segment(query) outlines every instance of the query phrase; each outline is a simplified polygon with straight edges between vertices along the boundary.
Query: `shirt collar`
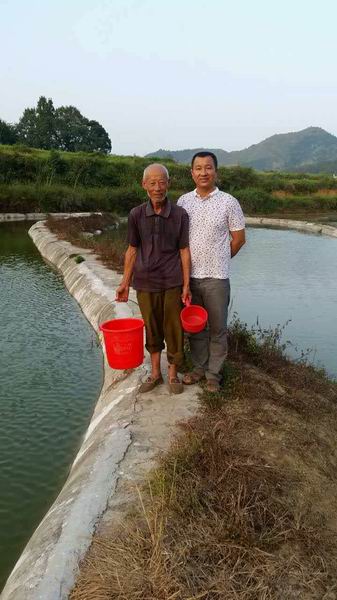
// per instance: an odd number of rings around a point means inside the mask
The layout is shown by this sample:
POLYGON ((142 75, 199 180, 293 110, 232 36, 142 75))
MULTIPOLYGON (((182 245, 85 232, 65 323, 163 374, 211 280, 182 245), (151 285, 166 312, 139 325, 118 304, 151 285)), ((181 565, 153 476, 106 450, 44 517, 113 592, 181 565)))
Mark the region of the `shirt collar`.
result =
POLYGON ((150 200, 149 199, 146 205, 145 213, 147 217, 155 215, 156 216, 167 218, 169 217, 171 210, 171 203, 167 198, 166 201, 162 210, 159 214, 155 213, 152 204, 150 200))
POLYGON ((215 194, 219 192, 219 188, 217 186, 211 193, 206 196, 202 197, 198 194, 197 189, 193 190, 193 193, 195 197, 203 200, 209 198, 213 197, 215 194))

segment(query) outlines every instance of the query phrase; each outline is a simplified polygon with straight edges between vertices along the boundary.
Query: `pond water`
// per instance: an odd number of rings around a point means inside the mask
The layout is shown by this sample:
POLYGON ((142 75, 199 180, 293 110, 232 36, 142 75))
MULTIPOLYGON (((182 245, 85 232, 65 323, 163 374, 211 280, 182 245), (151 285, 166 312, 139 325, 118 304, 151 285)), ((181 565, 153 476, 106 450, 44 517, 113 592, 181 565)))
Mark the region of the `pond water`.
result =
POLYGON ((16 224, 0 224, 0 479, 0 589, 27 541, 61 489, 87 426, 102 384, 103 368, 102 356, 95 334, 75 301, 65 288, 61 276, 46 265, 27 234, 30 225, 16 224))
POLYGON ((290 340, 294 346, 289 346, 288 353, 292 356, 298 358, 301 352, 310 349, 309 359, 317 365, 324 366, 330 375, 337 378, 337 239, 294 231, 275 229, 247 228, 247 243, 231 262, 231 285, 232 291, 231 314, 235 311, 239 314, 239 319, 251 325, 256 325, 257 318, 263 327, 283 325, 290 320, 284 331, 283 337, 284 341, 290 340))

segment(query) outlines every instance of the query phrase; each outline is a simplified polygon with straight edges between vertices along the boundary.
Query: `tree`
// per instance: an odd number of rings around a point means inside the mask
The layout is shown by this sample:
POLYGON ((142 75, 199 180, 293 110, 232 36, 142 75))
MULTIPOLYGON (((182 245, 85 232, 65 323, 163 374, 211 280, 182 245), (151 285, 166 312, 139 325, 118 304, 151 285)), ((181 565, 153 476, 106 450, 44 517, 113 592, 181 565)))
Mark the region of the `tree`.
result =
POLYGON ((111 152, 111 141, 108 134, 101 124, 93 119, 88 122, 89 132, 90 146, 91 146, 90 150, 99 152, 107 154, 111 152))
POLYGON ((47 149, 57 148, 58 146, 56 135, 55 122, 55 111, 52 100, 41 96, 38 101, 36 108, 26 108, 17 126, 17 132, 19 141, 31 147, 47 149))
POLYGON ((15 127, 11 125, 0 119, 0 144, 6 144, 11 145, 16 143, 17 139, 15 129, 15 127))
POLYGON ((87 129, 86 120, 77 108, 73 106, 62 106, 55 110, 56 132, 59 149, 67 151, 74 151, 86 150, 84 146, 87 133, 87 129))
POLYGON ((62 106, 56 109, 54 108, 52 100, 41 96, 38 101, 36 108, 26 108, 17 126, 18 137, 19 141, 29 146, 38 148, 62 150, 75 152, 78 151, 108 153, 111 151, 111 142, 108 134, 100 123, 94 120, 89 120, 81 114, 79 110, 73 106, 62 106))
POLYGON ((94 120, 89 120, 81 114, 79 110, 73 106, 62 106, 55 110, 56 127, 57 137, 60 149, 71 151, 79 151, 109 153, 111 150, 111 141, 106 131, 100 123, 94 120))

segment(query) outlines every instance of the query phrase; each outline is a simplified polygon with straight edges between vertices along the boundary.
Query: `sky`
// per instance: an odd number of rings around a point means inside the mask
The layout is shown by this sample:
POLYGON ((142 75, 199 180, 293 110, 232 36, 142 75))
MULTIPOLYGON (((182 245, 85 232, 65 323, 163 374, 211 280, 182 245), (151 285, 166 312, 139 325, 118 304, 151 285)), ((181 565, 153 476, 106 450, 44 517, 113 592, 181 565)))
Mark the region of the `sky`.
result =
POLYGON ((333 0, 278 0, 169 0, 0 0, 0 118, 8 122, 16 123, 26 107, 34 107, 40 95, 52 98, 55 107, 74 104, 87 118, 98 120, 109 133, 114 154, 142 155, 161 148, 173 150, 200 147, 239 150, 274 134, 300 130, 310 126, 320 126, 337 136, 337 3, 333 0))

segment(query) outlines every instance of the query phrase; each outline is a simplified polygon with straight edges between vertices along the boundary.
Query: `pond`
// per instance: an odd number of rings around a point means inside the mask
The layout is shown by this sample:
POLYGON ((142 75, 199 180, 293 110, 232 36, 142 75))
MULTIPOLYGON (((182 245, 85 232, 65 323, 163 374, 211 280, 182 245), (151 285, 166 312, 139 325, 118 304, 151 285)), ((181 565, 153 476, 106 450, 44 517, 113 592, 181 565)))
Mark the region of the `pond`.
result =
MULTIPOLYGON (((61 276, 45 264, 27 234, 28 224, 0 224, 0 328, 0 513, 0 588, 27 541, 61 488, 90 419, 102 382, 102 355, 93 330, 64 286, 61 276)), ((313 349, 308 358, 324 366, 330 375, 337 377, 337 239, 292 231, 256 228, 248 228, 246 245, 232 261, 231 283, 232 289, 231 314, 237 312, 241 320, 253 326, 258 319, 262 327, 283 325, 290 320, 284 331, 284 340, 291 340, 290 355, 299 358, 301 350, 313 349)))
POLYGON ((254 326, 257 320, 264 327, 283 325, 290 320, 284 331, 283 339, 294 344, 287 349, 290 356, 298 358, 302 352, 310 348, 309 360, 320 366, 324 366, 331 376, 337 377, 337 239, 294 231, 275 229, 247 228, 247 244, 231 262, 231 283, 232 291, 231 314, 235 311, 239 314, 240 320, 254 326))
POLYGON ((82 313, 78 305, 65 288, 61 276, 44 262, 27 234, 28 224, 0 224, 0 468, 0 589, 26 543, 62 487, 88 424, 102 384, 103 370, 102 354, 94 332, 82 313))

